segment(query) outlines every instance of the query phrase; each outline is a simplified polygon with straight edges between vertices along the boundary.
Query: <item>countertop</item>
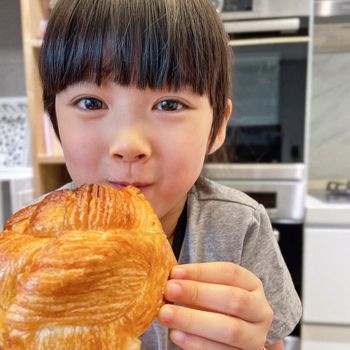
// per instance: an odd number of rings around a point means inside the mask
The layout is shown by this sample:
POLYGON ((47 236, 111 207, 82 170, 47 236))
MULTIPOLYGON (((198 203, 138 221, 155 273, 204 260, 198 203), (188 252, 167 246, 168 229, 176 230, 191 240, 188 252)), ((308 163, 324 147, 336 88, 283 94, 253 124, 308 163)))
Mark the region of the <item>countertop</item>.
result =
POLYGON ((331 197, 327 197, 324 192, 320 191, 312 191, 308 193, 306 198, 305 215, 305 221, 306 225, 312 224, 319 225, 329 225, 350 226, 350 197, 343 197, 336 199, 331 197))

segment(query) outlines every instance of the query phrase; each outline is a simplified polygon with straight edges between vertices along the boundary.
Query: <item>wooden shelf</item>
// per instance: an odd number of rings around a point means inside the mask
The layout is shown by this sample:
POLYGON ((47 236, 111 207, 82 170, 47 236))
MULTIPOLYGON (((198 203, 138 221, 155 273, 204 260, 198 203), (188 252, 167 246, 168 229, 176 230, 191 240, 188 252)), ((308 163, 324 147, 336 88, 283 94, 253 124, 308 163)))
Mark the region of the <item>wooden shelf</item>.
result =
POLYGON ((34 48, 38 49, 41 48, 43 41, 43 39, 36 38, 32 38, 30 41, 30 45, 34 48))
POLYGON ((63 155, 54 155, 38 154, 37 156, 37 160, 39 164, 65 164, 65 161, 63 155))

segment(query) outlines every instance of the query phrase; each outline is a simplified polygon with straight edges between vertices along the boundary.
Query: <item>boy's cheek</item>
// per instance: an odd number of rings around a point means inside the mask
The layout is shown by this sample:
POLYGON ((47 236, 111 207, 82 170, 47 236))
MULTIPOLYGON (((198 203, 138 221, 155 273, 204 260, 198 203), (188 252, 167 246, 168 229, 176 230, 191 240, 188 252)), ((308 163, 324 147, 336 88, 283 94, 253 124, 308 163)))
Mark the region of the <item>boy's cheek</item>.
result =
POLYGON ((64 150, 64 155, 68 171, 75 185, 79 186, 83 184, 90 183, 97 183, 98 181, 97 175, 95 172, 98 167, 98 165, 94 159, 93 155, 89 152, 87 148, 80 148, 76 147, 74 151, 74 148, 66 150, 64 150))

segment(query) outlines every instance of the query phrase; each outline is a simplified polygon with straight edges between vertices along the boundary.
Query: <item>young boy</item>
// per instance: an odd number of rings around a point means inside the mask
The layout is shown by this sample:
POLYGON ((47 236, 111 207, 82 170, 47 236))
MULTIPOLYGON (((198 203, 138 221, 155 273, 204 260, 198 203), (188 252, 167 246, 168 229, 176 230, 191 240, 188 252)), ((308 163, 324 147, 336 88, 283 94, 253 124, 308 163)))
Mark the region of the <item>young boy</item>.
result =
POLYGON ((180 265, 173 269, 165 294, 167 300, 174 303, 162 306, 157 320, 142 337, 143 349, 230 349, 261 350, 264 345, 269 349, 283 349, 283 338, 292 331, 300 318, 301 310, 300 303, 272 232, 271 226, 265 210, 252 199, 240 192, 218 185, 200 176, 206 155, 215 152, 224 142, 226 125, 232 109, 228 95, 230 80, 230 55, 225 32, 214 8, 209 0, 60 0, 54 10, 48 25, 40 58, 40 70, 43 86, 44 106, 61 141, 67 167, 74 183, 65 186, 71 188, 87 183, 107 184, 119 188, 130 184, 140 188, 154 208, 172 245, 180 265))

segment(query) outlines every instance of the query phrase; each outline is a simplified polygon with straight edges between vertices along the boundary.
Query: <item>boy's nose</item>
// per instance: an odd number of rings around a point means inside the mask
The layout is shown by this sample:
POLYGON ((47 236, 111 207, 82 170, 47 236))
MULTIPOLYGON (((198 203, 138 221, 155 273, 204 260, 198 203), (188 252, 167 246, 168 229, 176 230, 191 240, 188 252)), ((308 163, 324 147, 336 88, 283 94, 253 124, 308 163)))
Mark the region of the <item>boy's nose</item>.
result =
POLYGON ((112 141, 110 148, 110 156, 116 159, 127 162, 145 161, 150 157, 151 153, 151 148, 149 142, 137 132, 129 130, 126 130, 122 133, 118 133, 117 137, 112 141))

